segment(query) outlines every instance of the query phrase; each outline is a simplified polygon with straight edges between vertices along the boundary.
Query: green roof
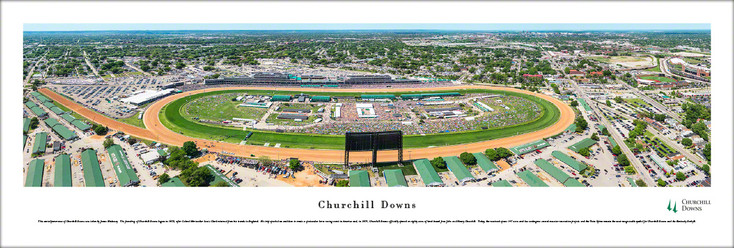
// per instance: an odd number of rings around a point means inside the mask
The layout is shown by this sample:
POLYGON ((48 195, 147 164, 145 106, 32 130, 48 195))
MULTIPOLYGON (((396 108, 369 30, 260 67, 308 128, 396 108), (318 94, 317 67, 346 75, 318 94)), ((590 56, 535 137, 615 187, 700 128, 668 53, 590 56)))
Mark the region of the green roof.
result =
POLYGON ((165 150, 161 149, 157 149, 157 153, 162 157, 168 156, 168 154, 165 150))
POLYGON ((69 130, 66 126, 60 124, 55 126, 52 129, 58 134, 65 140, 70 140, 77 137, 77 136, 73 131, 69 130))
POLYGON ((65 113, 64 112, 64 111, 58 107, 56 106, 54 106, 49 109, 54 113, 58 115, 59 114, 65 113))
POLYGON ((26 134, 30 129, 30 120, 32 119, 28 118, 23 118, 23 130, 26 134))
POLYGON ((413 162, 414 166, 421 177, 425 185, 428 186, 442 185, 444 184, 440 177, 431 164, 429 160, 425 159, 421 159, 413 162))
POLYGON ((636 187, 638 186, 634 181, 632 178, 628 177, 626 178, 629 183, 632 187, 636 187))
POLYGON ((31 153, 44 153, 46 149, 46 145, 48 141, 48 134, 45 132, 41 132, 36 134, 34 144, 31 153))
POLYGON ((383 175, 389 187, 393 187, 400 186, 406 187, 408 186, 404 176, 401 169, 392 169, 390 170, 385 170, 383 171, 383 175))
POLYGON ((57 107, 51 102, 43 102, 42 105, 49 109, 53 107, 57 107))
POLYGON ((204 166, 206 167, 211 171, 215 178, 209 185, 213 185, 220 181, 224 181, 226 183, 231 187, 238 187, 240 186, 233 181, 228 178, 227 177, 212 166, 208 164, 204 166))
POLYGON ((395 97, 395 95, 389 94, 365 94, 361 95, 362 100, 363 99, 394 99, 395 97))
POLYGON ((522 180, 530 186, 533 187, 547 187, 549 186, 529 170, 527 170, 520 172, 516 173, 522 180))
POLYGON ((608 137, 608 139, 612 148, 615 148, 613 147, 617 146, 617 144, 613 138, 614 137, 608 137))
POLYGON ((139 183, 140 181, 128 159, 123 149, 120 145, 115 144, 107 148, 107 153, 108 151, 110 161, 117 176, 119 182, 121 186, 130 186, 139 183))
POLYGON ((588 168, 588 166, 584 164, 579 162, 571 157, 560 151, 555 151, 551 152, 552 156, 568 165, 577 171, 582 171, 588 168))
POLYGON ((586 111, 591 111, 591 109, 589 105, 587 104, 585 100, 581 98, 577 98, 578 101, 583 107, 586 111))
POLYGON ((67 154, 62 154, 57 156, 55 162, 54 183, 54 187, 72 187, 71 169, 71 165, 70 156, 67 154))
POLYGON ((74 120, 71 124, 83 131, 85 131, 91 129, 91 126, 84 122, 80 120, 74 120))
POLYGON ((606 129, 606 127, 605 126, 601 124, 597 124, 597 129, 601 130, 600 131, 604 129, 606 129))
POLYGON ((69 114, 67 113, 60 115, 62 119, 66 120, 67 122, 71 123, 75 120, 77 119, 75 118, 69 114))
POLYGON ((489 159, 487 158, 485 154, 481 153, 473 153, 474 157, 477 159, 477 163, 485 172, 489 172, 498 170, 497 166, 489 159))
POLYGON ((172 177, 174 178, 170 178, 170 180, 165 183, 164 183, 160 186, 165 187, 186 187, 181 180, 177 177, 172 177))
POLYGON ((40 101, 43 102, 51 101, 49 99, 40 93, 35 91, 33 92, 30 93, 30 94, 40 101))
POLYGON ((577 180, 573 178, 570 178, 563 183, 564 186, 569 187, 586 187, 586 186, 577 180))
POLYGON ((292 99, 292 96, 288 95, 274 95, 271 99, 271 101, 288 101, 292 99))
POLYGON ((568 131, 573 132, 575 131, 577 126, 576 125, 574 122, 573 124, 572 124, 567 128, 563 131, 568 131))
POLYGON ((542 159, 538 159, 533 162, 544 171, 550 175, 561 183, 567 186, 571 185, 572 186, 579 186, 583 187, 584 185, 579 182, 575 179, 571 177, 567 174, 547 161, 542 159), (576 182, 569 182, 574 181, 576 182))
POLYGON ((53 127, 60 124, 56 119, 52 118, 47 118, 49 119, 44 120, 44 124, 45 122, 49 127, 53 127))
POLYGON ((35 102, 29 101, 24 104, 29 108, 37 107, 37 104, 33 103, 35 102))
POLYGON ((313 96, 312 98, 311 96, 311 101, 314 102, 327 102, 331 101, 331 97, 329 96, 313 96))
POLYGON ((27 187, 41 187, 42 185, 45 162, 43 159, 35 159, 30 162, 28 169, 25 185, 27 187))
POLYGON ((349 173, 349 177, 350 187, 369 187, 371 186, 368 172, 363 170, 350 170, 349 173))
POLYGON ((102 175, 98 160, 96 151, 92 149, 88 149, 81 153, 81 157, 82 161, 83 171, 86 187, 104 187, 105 183, 102 175))
POLYGON ((493 183, 492 184, 493 187, 513 187, 508 181, 504 180, 500 180, 493 183))
POLYGON ((459 181, 463 182, 465 181, 475 179, 466 167, 460 160, 458 157, 454 156, 446 156, 448 157, 443 157, 447 164, 448 169, 456 176, 459 181))
POLYGON ((48 114, 39 107, 37 105, 36 107, 32 107, 31 110, 35 115, 42 117, 42 116, 46 116, 48 114))
POLYGON ((582 149, 585 148, 589 147, 595 144, 597 142, 589 138, 586 138, 568 147, 570 149, 573 151, 577 152, 582 149))
POLYGON ((532 152, 536 150, 544 148, 549 146, 549 144, 544 140, 539 140, 530 143, 519 146, 509 148, 509 150, 518 155, 521 155, 527 153, 532 152))

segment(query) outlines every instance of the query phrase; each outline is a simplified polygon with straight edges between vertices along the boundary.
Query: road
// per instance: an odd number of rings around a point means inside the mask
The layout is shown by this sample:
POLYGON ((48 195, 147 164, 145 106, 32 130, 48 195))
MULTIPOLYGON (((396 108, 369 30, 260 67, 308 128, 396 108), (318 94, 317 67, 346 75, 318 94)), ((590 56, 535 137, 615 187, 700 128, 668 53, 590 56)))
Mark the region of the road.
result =
POLYGON ((144 71, 137 67, 133 65, 127 61, 123 59, 123 60, 125 64, 126 65, 131 68, 137 71, 142 73, 147 76, 151 76, 151 77, 153 76, 149 73, 144 71))
MULTIPOLYGON (((188 137, 168 129, 160 122, 159 115, 160 110, 167 104, 175 100, 189 95, 213 91, 240 89, 263 89, 256 87, 228 87, 198 90, 170 96, 153 103, 148 108, 144 114, 145 129, 120 122, 92 111, 46 88, 40 89, 45 95, 85 117, 93 121, 109 127, 111 129, 121 131, 134 136, 170 145, 181 146, 186 141, 195 141, 199 146, 215 152, 225 152, 239 156, 250 157, 250 155, 276 157, 296 157, 307 161, 342 162, 344 158, 344 150, 322 150, 287 148, 279 148, 249 145, 241 145, 188 137)), ((394 92, 417 91, 455 90, 464 89, 490 89, 520 92, 542 98, 554 104, 560 111, 560 118, 558 122, 544 129, 515 136, 473 143, 440 147, 418 148, 405 149, 406 154, 410 154, 412 159, 425 158, 433 158, 437 156, 454 156, 463 152, 482 152, 488 148, 501 147, 512 147, 524 144, 561 133, 574 122, 574 113, 571 107, 556 99, 546 95, 512 88, 471 85, 457 86, 418 89, 414 88, 378 89, 317 89, 323 92, 394 92)), ((355 152, 350 155, 350 160, 357 162, 366 162, 371 160, 371 152, 355 152)), ((395 161, 397 151, 386 151, 378 153, 378 161, 395 161)), ((279 90, 292 91, 303 91, 303 88, 279 88, 279 90)))
POLYGON ((598 118, 607 129, 616 143, 618 144, 622 151, 627 157, 631 164, 637 171, 648 186, 657 185, 649 174, 646 169, 639 160, 630 149, 626 146, 624 142, 624 138, 619 133, 616 129, 612 128, 613 126, 606 118, 602 113, 598 107, 598 103, 591 101, 586 94, 578 85, 574 80, 569 80, 578 93, 581 98, 583 98, 592 109, 597 114, 598 118))
POLYGON ((682 118, 676 113, 657 101, 647 96, 641 91, 637 88, 633 87, 631 87, 634 94, 638 96, 638 97, 651 104, 655 107, 666 113, 669 116, 673 118, 680 123, 681 121, 682 123, 682 118))
POLYGON ((84 58, 86 63, 92 70, 95 75, 101 79, 103 80, 105 79, 101 77, 97 70, 90 62, 87 55, 86 51, 83 51, 84 58))
POLYGON ((30 70, 25 81, 25 84, 30 84, 30 81, 32 77, 36 67, 37 67, 39 63, 43 61, 45 58, 45 54, 43 57, 38 60, 30 70))

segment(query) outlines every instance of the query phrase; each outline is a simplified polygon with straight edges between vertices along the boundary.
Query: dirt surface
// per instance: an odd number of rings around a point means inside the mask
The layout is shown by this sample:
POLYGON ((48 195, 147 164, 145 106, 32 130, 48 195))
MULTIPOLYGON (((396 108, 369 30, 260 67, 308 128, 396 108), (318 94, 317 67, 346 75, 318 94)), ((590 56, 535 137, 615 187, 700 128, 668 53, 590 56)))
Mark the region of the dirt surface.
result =
MULTIPOLYGON (((85 117, 93 121, 128 134, 150 140, 174 146, 182 146, 185 141, 194 141, 200 146, 204 144, 211 145, 208 151, 233 153, 238 156, 249 157, 251 153, 256 156, 283 157, 297 157, 302 160, 328 162, 342 162, 344 155, 343 150, 319 150, 288 148, 281 148, 225 143, 189 137, 169 130, 160 122, 159 115, 160 110, 168 103, 186 96, 207 92, 226 90, 253 90, 264 89, 261 87, 225 87, 197 90, 169 96, 154 103, 149 106, 143 117, 146 129, 119 122, 88 109, 48 89, 44 88, 39 90, 54 100, 85 117)), ((537 96, 554 104, 560 111, 560 119, 554 124, 544 129, 515 136, 473 143, 440 147, 404 149, 404 153, 408 159, 431 158, 438 156, 454 156, 464 152, 482 152, 488 148, 518 146, 563 132, 574 120, 574 113, 571 107, 550 96, 512 88, 476 85, 427 88, 364 89, 307 89, 308 91, 325 92, 392 92, 473 89, 485 89, 511 91, 537 96)), ((350 161, 358 162, 371 160, 371 152, 352 152, 350 156, 350 161)), ((383 162, 395 161, 397 151, 379 152, 378 161, 383 162)), ((291 91, 302 91, 307 90, 302 88, 278 88, 278 90, 291 91)))

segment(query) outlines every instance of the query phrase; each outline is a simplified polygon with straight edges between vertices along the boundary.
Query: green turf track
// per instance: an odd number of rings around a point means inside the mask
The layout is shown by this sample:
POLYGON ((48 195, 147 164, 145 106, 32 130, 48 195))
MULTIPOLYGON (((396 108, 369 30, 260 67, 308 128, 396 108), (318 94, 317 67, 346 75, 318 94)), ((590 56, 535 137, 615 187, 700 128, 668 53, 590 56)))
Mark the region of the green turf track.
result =
MULTIPOLYGON (((521 124, 491 129, 424 135, 405 135, 403 141, 404 147, 411 148, 452 145, 470 143, 507 137, 543 129, 555 123, 560 118, 560 110, 548 101, 532 96, 516 92, 476 89, 469 90, 437 91, 431 92, 459 92, 463 94, 478 93, 503 94, 522 97, 538 104, 544 113, 538 119, 521 124)), ((331 92, 327 93, 302 91, 235 90, 225 90, 204 93, 188 96, 175 100, 164 107, 159 114, 160 120, 167 128, 191 137, 214 140, 220 140, 231 143, 238 143, 243 140, 247 132, 239 128, 231 128, 200 123, 187 120, 181 115, 182 106, 186 103, 197 98, 209 95, 228 93, 242 93, 266 95, 281 94, 289 94, 293 95, 303 93, 313 95, 346 96, 358 96, 362 93, 340 92, 331 92)), ((344 149, 344 136, 286 133, 279 133, 267 131, 247 130, 254 132, 246 144, 261 145, 269 142, 271 146, 280 143, 281 147, 292 148, 327 149, 344 149)), ((402 94, 409 94, 417 92, 403 92, 402 94)))

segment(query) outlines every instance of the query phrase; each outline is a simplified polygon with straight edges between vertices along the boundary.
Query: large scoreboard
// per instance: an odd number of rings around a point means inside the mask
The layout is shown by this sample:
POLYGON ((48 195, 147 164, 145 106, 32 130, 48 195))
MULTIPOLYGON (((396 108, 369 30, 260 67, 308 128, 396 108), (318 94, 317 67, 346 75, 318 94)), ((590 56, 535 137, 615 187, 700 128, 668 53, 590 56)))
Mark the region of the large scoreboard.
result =
POLYGON ((354 151, 373 151, 373 165, 376 164, 377 150, 399 150, 398 155, 398 161, 402 164, 402 131, 386 131, 384 132, 347 132, 345 135, 345 165, 349 165, 349 152, 354 151))

